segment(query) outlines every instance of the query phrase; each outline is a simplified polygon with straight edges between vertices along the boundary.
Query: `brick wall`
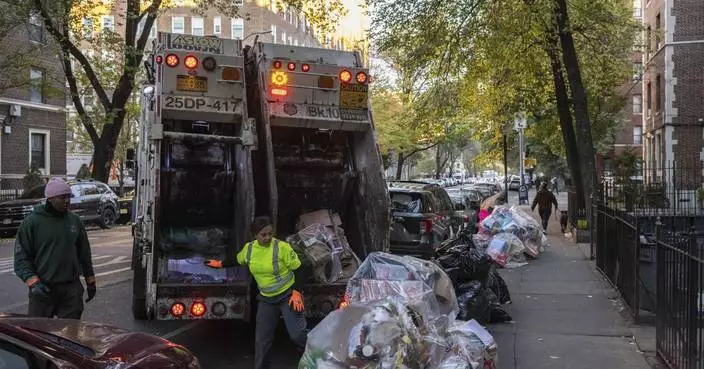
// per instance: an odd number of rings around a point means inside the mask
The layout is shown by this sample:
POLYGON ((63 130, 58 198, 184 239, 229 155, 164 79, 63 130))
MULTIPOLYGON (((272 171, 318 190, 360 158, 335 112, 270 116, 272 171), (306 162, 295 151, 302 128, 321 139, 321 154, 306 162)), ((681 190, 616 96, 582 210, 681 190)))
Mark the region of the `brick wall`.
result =
MULTIPOLYGON (((63 176, 66 170, 66 120, 64 111, 65 103, 65 81, 62 67, 57 51, 48 33, 44 32, 44 42, 40 44, 29 42, 27 27, 20 26, 0 44, 0 52, 10 57, 13 50, 23 47, 36 47, 37 51, 33 55, 31 66, 43 71, 47 86, 44 91, 44 103, 36 103, 30 102, 30 90, 28 86, 24 86, 0 92, 0 98, 8 99, 0 103, 0 110, 7 111, 11 104, 17 104, 21 106, 21 117, 6 120, 5 125, 10 127, 11 133, 2 132, 1 140, 0 188, 4 189, 22 187, 22 178, 29 168, 30 155, 29 140, 30 129, 45 131, 49 134, 48 153, 50 175, 63 176)), ((29 65, 25 73, 29 79, 29 65)))

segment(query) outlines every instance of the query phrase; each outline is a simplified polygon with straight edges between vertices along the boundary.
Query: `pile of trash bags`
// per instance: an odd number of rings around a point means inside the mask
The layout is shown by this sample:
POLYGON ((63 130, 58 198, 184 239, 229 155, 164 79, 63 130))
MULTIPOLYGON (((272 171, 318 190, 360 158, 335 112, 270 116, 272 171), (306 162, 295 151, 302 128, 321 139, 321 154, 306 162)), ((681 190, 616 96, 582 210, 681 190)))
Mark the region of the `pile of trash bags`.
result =
POLYGON ((298 254, 302 262, 302 275, 311 277, 310 282, 325 284, 330 284, 338 282, 345 282, 353 276, 359 266, 360 261, 350 246, 346 238, 338 215, 328 210, 320 210, 312 213, 302 214, 298 226, 300 230, 295 234, 289 236, 286 240, 298 254))
POLYGON ((477 234, 473 238, 474 243, 481 249, 485 249, 488 255, 501 267, 513 267, 526 265, 526 258, 533 259, 538 258, 548 245, 548 241, 540 224, 528 213, 519 207, 497 206, 492 213, 480 223, 477 234))
POLYGON ((481 369, 496 368, 497 356, 497 346, 492 336, 476 321, 462 322, 455 319, 459 309, 452 282, 446 273, 435 263, 406 256, 400 256, 377 252, 370 254, 347 284, 348 307, 332 312, 310 332, 305 352, 299 363, 299 369, 383 369, 437 369, 481 369))
POLYGON ((501 305, 511 304, 511 297, 506 283, 496 269, 497 263, 487 250, 477 246, 473 240, 473 235, 463 231, 455 237, 443 243, 436 252, 435 262, 445 270, 452 282, 458 301, 459 309, 457 319, 466 320, 474 319, 483 324, 512 321, 512 318, 501 305))

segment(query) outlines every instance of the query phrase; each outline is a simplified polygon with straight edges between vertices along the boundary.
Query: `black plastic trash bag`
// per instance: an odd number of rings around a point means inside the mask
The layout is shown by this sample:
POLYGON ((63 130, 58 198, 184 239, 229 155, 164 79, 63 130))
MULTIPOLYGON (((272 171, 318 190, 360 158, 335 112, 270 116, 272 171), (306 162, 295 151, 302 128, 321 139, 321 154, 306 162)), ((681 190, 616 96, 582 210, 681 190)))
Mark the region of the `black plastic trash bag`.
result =
POLYGON ((469 280, 486 281, 490 272, 493 261, 489 255, 475 248, 471 248, 465 252, 460 257, 460 265, 464 272, 464 280, 469 280))
POLYGON ((490 272, 486 281, 486 287, 490 289, 497 297, 498 301, 502 304, 511 304, 511 298, 509 290, 507 285, 505 281, 501 276, 496 270, 493 266, 490 272))
POLYGON ((491 314, 491 307, 490 296, 487 292, 492 293, 483 287, 481 282, 477 281, 473 281, 462 285, 458 289, 459 296, 458 299, 459 310, 458 319, 465 320, 475 319, 482 324, 487 324, 490 322, 491 314))

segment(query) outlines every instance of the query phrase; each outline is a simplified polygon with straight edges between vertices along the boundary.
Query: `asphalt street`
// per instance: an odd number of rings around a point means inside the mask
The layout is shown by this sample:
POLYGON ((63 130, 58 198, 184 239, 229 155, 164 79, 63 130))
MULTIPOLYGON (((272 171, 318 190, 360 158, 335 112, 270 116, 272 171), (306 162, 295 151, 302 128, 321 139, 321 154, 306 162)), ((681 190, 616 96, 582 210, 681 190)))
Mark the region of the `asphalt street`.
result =
MULTIPOLYGON (((98 293, 95 299, 85 305, 84 320, 104 323, 128 329, 157 335, 183 345, 193 352, 200 360, 203 368, 253 367, 254 331, 251 324, 241 322, 205 321, 138 321, 133 319, 131 309, 132 272, 130 268, 132 240, 129 227, 117 227, 109 230, 92 229, 88 231, 92 249, 93 263, 98 283, 98 293)), ((3 287, 0 291, 0 312, 25 314, 27 306, 27 290, 23 283, 13 274, 13 239, 1 239, 0 244, 0 283, 3 287)), ((272 353, 272 367, 285 369, 297 367, 298 355, 296 348, 289 340, 282 323, 272 353)))

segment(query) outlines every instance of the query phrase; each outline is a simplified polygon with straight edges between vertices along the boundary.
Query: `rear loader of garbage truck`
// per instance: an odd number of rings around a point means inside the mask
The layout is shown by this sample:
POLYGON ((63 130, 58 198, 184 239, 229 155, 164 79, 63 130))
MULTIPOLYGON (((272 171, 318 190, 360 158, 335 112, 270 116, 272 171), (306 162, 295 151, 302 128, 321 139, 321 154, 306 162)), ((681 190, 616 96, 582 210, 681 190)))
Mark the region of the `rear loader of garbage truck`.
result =
MULTIPOLYGON (((342 225, 331 233, 342 232, 355 254, 362 260, 372 251, 387 251, 389 232, 389 200, 379 151, 368 102, 368 70, 364 68, 359 53, 256 42, 247 52, 247 71, 249 112, 256 120, 259 146, 253 157, 257 214, 269 214, 275 222, 277 236, 282 239, 295 234, 305 225, 301 215, 313 212, 312 218, 322 213, 322 222, 329 226, 338 213, 342 225)), ((307 283, 304 292, 308 314, 314 317, 322 317, 337 306, 344 295, 345 279, 331 283, 307 283)))
POLYGON ((138 178, 134 235, 134 260, 133 313, 137 319, 249 319, 251 278, 245 268, 211 269, 202 263, 210 258, 224 259, 233 256, 249 237, 248 227, 254 215, 254 199, 251 160, 251 152, 255 144, 252 122, 247 116, 243 58, 240 41, 166 33, 161 33, 148 62, 152 84, 143 87, 141 99, 142 112, 138 153, 138 178))

